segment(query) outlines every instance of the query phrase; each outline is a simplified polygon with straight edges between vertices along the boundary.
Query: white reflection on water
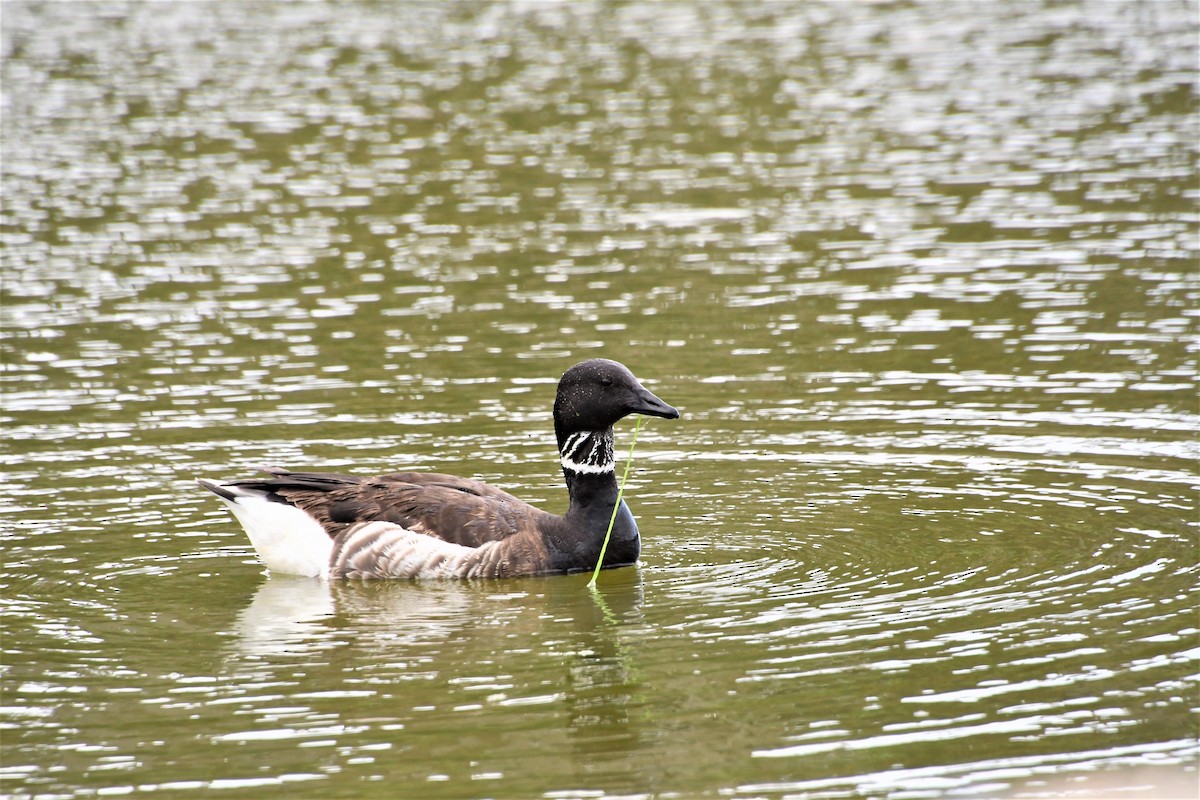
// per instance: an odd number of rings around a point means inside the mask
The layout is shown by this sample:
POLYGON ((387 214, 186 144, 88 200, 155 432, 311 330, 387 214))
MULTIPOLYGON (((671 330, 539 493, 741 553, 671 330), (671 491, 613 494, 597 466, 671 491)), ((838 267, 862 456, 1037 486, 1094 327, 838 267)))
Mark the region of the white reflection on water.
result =
POLYGON ((431 586, 424 584, 411 584, 408 591, 385 590, 380 587, 332 584, 328 581, 273 575, 258 588, 251 603, 239 614, 237 628, 239 652, 249 655, 266 656, 325 649, 344 645, 343 640, 331 623, 337 617, 352 617, 356 626, 373 630, 372 639, 393 646, 445 641, 471 622, 472 590, 454 586, 431 586))
POLYGON ((236 628, 239 649, 249 655, 275 655, 314 649, 329 631, 324 624, 334 613, 334 602, 327 582, 313 579, 278 576, 265 581, 256 592, 253 599, 244 611, 239 614, 236 628))
MULTIPOLYGON (((807 781, 739 786, 737 794, 806 792, 815 797, 841 797, 845 791, 868 796, 938 797, 943 796, 977 796, 979 792, 990 792, 999 797, 1067 797, 1092 798, 1102 796, 1139 797, 1148 800, 1194 797, 1196 775, 1173 767, 1145 767, 1159 760, 1193 762, 1200 751, 1193 740, 1183 739, 1143 745, 1025 757, 991 759, 947 766, 890 770, 868 774, 807 781), (1086 779, 1078 777, 1078 773, 1093 776, 1086 779), (1021 789, 1011 789, 1015 781, 1021 789)), ((755 754, 769 757, 775 753, 755 754)))

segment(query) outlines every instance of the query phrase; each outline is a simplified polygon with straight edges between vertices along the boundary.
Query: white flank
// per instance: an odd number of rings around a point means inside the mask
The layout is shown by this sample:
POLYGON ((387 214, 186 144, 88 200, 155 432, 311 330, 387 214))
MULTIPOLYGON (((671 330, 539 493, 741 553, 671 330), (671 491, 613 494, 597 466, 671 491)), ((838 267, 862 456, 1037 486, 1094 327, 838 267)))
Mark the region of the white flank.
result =
POLYGON ((347 530, 339 540, 332 564, 335 577, 370 578, 465 578, 476 577, 482 555, 498 543, 488 542, 477 548, 449 542, 387 522, 373 521, 356 525, 347 530))
POLYGON ((221 486, 222 490, 235 494, 237 499, 233 501, 220 497, 244 528, 260 559, 270 571, 314 577, 327 577, 334 542, 318 522, 303 511, 292 505, 269 501, 262 494, 230 486, 221 486))

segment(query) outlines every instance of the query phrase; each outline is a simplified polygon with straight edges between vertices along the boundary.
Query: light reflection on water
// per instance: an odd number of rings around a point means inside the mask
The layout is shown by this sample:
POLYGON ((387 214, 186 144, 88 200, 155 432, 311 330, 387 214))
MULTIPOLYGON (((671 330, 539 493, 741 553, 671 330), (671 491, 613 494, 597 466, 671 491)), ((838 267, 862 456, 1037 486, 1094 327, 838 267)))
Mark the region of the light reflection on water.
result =
POLYGON ((3 44, 3 393, 4 779, 13 796, 225 790, 284 796, 1040 796, 1152 785, 1160 796, 1193 796, 1196 784, 1196 486, 1195 8, 1189 2, 1145 4, 454 4, 417 6, 337 4, 6 5, 3 44), (555 511, 564 503, 549 432, 554 379, 576 359, 603 354, 622 359, 685 415, 642 431, 630 493, 647 540, 641 567, 607 574, 598 600, 576 578, 475 585, 338 585, 263 576, 237 526, 192 488, 191 476, 233 477, 270 463, 378 472, 417 467, 481 476, 555 511))

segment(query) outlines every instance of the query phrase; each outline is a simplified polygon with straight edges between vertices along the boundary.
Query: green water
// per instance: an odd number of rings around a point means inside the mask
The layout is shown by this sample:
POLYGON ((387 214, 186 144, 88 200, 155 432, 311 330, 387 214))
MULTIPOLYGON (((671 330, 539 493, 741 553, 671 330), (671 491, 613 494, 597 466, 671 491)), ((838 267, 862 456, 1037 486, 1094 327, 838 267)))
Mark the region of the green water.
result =
POLYGON ((3 3, 1 7, 2 328, 0 792, 9 797, 715 798, 1194 797, 1198 787, 1197 242, 1197 3, 1012 3, 3 3), (623 361, 683 417, 642 427, 627 495, 645 537, 641 564, 603 574, 594 597, 582 576, 492 583, 337 585, 265 574, 239 528, 191 478, 238 478, 265 464, 366 473, 425 468, 485 478, 553 512, 566 507, 549 415, 556 379, 572 362, 600 355, 623 361))

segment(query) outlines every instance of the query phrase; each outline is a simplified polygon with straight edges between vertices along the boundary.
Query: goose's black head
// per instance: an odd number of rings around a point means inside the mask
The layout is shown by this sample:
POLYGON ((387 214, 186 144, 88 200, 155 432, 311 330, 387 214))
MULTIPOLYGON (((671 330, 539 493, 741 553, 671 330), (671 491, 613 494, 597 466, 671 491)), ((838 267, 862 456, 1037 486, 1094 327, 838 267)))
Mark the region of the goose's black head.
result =
POLYGON ((679 412, 646 389, 623 364, 606 359, 591 359, 572 366, 560 379, 554 406, 555 429, 560 449, 568 437, 577 432, 604 431, 629 414, 641 414, 670 419, 679 418, 679 412))

